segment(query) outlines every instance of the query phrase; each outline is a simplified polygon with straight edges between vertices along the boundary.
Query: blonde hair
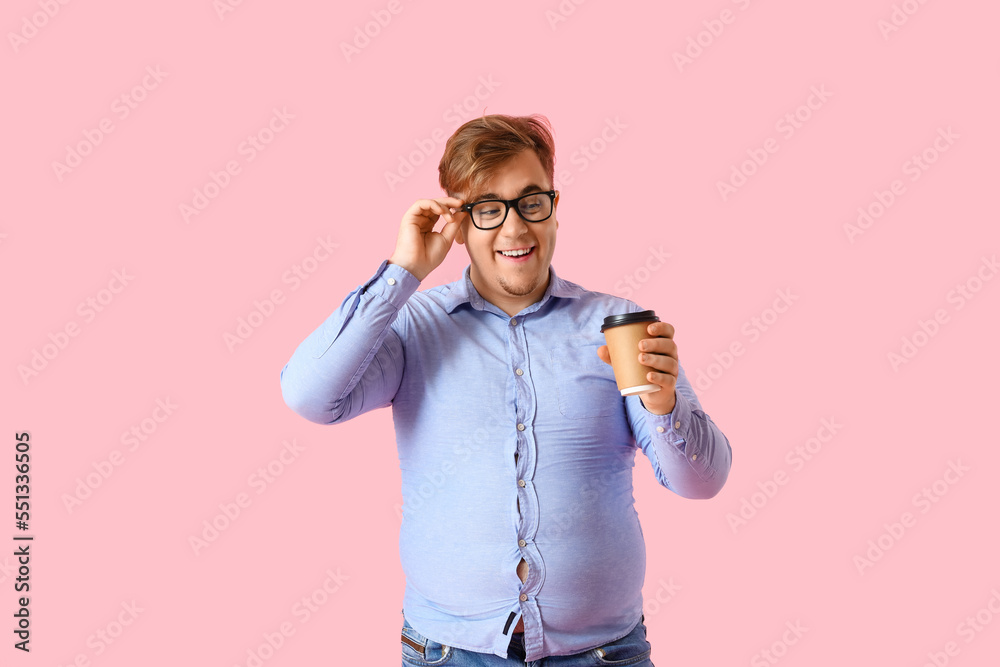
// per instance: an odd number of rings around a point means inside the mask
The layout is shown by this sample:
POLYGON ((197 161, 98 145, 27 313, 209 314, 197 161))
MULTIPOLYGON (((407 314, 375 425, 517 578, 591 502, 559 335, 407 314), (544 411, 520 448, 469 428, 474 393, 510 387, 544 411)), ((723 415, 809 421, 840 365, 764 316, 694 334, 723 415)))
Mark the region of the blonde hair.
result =
POLYGON ((439 166, 439 181, 442 188, 451 196, 464 191, 467 197, 474 197, 502 164, 526 149, 534 150, 548 177, 550 185, 554 184, 555 149, 551 125, 546 117, 538 114, 527 116, 515 116, 495 114, 471 120, 459 127, 447 142, 439 166))

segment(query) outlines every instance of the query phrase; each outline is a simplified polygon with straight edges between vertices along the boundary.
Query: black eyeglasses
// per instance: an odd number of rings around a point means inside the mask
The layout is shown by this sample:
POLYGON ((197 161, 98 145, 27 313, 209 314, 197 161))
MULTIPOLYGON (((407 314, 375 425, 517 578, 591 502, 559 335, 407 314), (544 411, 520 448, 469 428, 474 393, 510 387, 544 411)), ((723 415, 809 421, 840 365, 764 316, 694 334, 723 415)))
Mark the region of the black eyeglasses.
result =
POLYGON ((489 230, 501 226, 504 222, 511 207, 516 205, 517 210, 523 219, 530 222, 540 222, 546 220, 553 214, 556 191, 552 190, 547 192, 530 193, 511 200, 485 200, 463 205, 460 209, 469 213, 474 225, 480 230, 489 230))

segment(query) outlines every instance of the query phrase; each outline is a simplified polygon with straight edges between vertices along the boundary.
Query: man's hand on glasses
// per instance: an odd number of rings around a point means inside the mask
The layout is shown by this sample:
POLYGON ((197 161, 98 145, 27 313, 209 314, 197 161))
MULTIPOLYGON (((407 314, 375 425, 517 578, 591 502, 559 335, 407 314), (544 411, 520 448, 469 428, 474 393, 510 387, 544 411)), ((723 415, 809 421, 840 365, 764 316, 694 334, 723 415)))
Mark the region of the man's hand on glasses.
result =
POLYGON ((421 281, 438 266, 442 263, 452 245, 459 227, 468 214, 459 209, 465 202, 460 199, 452 197, 442 197, 434 199, 419 199, 407 210, 402 219, 395 250, 388 262, 401 266, 421 281), (446 221, 444 227, 438 232, 433 231, 437 221, 443 217, 446 221))

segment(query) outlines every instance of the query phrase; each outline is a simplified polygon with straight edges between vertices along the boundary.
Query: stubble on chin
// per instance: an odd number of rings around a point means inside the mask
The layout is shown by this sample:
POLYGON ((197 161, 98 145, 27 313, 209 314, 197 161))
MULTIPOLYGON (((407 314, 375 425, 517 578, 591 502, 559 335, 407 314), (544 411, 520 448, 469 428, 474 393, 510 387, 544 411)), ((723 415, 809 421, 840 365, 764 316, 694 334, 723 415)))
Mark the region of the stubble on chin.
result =
POLYGON ((518 286, 508 282, 503 275, 497 275, 497 281, 501 288, 508 294, 512 296, 525 296, 532 293, 537 287, 539 283, 537 278, 525 287, 518 287, 518 286))

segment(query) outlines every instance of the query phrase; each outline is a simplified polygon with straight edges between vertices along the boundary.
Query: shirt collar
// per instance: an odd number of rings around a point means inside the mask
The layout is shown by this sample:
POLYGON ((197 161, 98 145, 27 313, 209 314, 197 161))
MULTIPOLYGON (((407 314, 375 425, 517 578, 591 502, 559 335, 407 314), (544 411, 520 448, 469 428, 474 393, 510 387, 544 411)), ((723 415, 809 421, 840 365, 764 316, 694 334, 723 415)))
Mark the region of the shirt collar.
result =
MULTIPOLYGON (((450 313, 461 304, 468 303, 477 310, 484 310, 486 302, 475 288, 471 280, 471 263, 465 267, 462 278, 451 284, 451 289, 445 296, 444 303, 446 310, 450 313)), ((576 284, 562 279, 556 274, 554 267, 550 264, 549 268, 550 278, 547 288, 541 299, 527 308, 533 312, 546 303, 550 297, 577 298, 583 294, 583 288, 576 284)))

